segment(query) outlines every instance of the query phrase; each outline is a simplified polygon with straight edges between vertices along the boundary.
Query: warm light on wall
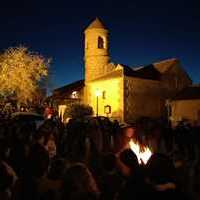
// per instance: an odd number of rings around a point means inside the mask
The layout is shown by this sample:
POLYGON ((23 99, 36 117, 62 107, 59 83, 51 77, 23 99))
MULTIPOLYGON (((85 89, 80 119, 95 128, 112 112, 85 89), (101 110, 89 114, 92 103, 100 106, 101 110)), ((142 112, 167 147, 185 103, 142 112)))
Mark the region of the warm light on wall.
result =
POLYGON ((121 78, 111 78, 113 79, 99 81, 93 82, 92 83, 88 85, 89 97, 89 105, 93 107, 93 110, 95 110, 96 115, 101 116, 108 116, 107 112, 109 111, 109 117, 114 117, 118 119, 121 119, 121 112, 123 108, 122 102, 123 94, 122 83, 123 83, 121 78), (106 108, 106 113, 105 110, 105 106, 109 105, 110 107, 111 108, 106 108))

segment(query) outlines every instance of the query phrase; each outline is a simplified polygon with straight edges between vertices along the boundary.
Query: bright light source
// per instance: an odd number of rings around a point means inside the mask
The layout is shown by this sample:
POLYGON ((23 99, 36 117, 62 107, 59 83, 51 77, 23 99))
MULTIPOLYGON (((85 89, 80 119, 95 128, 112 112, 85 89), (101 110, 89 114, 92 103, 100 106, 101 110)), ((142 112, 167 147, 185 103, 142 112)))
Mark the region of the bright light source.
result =
POLYGON ((143 147, 143 150, 138 143, 135 143, 132 139, 129 143, 131 149, 136 155, 140 164, 143 162, 145 164, 147 163, 152 154, 151 150, 147 147, 143 147))
POLYGON ((98 97, 102 94, 101 93, 98 89, 95 91, 95 96, 98 97))
POLYGON ((77 91, 73 91, 71 97, 74 98, 78 98, 78 94, 77 91))

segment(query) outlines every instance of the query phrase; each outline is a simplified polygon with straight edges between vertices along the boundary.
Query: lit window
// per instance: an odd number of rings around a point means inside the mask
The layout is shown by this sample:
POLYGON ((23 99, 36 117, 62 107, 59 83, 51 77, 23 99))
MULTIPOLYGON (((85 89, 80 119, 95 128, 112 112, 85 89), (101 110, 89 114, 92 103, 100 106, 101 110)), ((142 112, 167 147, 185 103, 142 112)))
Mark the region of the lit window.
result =
POLYGON ((106 91, 103 91, 102 94, 102 98, 105 99, 106 99, 106 91))
POLYGON ((77 91, 73 91, 71 97, 75 99, 78 98, 78 92, 77 91))

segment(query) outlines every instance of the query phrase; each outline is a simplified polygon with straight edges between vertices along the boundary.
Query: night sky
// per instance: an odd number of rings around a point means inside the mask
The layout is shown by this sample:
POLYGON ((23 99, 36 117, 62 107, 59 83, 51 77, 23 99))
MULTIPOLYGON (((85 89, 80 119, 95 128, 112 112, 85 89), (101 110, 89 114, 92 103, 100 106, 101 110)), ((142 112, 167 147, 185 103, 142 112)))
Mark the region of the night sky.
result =
POLYGON ((83 58, 83 30, 98 16, 110 30, 110 51, 113 63, 122 63, 131 66, 139 66, 149 64, 153 62, 169 58, 175 57, 180 59, 183 66, 196 84, 200 82, 200 12, 200 4, 198 1, 186 0, 177 1, 165 0, 155 1, 145 0, 125 0, 121 1, 113 0, 92 1, 44 0, 8 1, 1 2, 0 9, 0 51, 12 46, 16 46, 21 44, 27 46, 30 50, 38 52, 46 57, 52 58, 52 65, 51 70, 53 75, 51 87, 55 88, 83 78, 84 69, 83 58))

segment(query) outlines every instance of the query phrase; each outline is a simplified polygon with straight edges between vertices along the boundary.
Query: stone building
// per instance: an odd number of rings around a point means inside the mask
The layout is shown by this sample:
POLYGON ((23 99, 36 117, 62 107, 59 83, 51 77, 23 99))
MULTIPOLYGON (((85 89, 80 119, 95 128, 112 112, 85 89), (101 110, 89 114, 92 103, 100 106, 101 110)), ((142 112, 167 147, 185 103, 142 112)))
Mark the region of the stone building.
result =
POLYGON ((58 109, 59 115, 62 119, 63 121, 63 116, 65 111, 68 105, 69 106, 70 106, 75 103, 81 103, 82 101, 84 90, 84 80, 80 80, 75 82, 74 82, 68 85, 58 88, 53 91, 53 94, 51 98, 53 98, 53 103, 58 109))
POLYGON ((171 118, 173 125, 177 125, 177 122, 180 121, 185 120, 189 122, 194 125, 200 125, 200 85, 194 85, 187 87, 182 90, 172 99, 170 103, 171 107, 171 118))
MULTIPOLYGON (((131 122, 138 118, 143 116, 156 118, 166 116, 166 100, 171 98, 184 88, 192 84, 191 79, 181 66, 180 61, 174 58, 150 64, 146 66, 134 67, 127 66, 111 62, 111 58, 109 52, 109 31, 97 17, 85 30, 85 43, 84 52, 85 74, 85 80, 80 91, 83 91, 79 94, 80 98, 80 102, 91 105, 93 107, 95 115, 104 116, 109 116, 109 117, 120 121, 131 122)), ((67 94, 79 91, 75 87, 73 91, 69 89, 64 92, 67 94)), ((66 90, 69 86, 65 86, 66 90)))

